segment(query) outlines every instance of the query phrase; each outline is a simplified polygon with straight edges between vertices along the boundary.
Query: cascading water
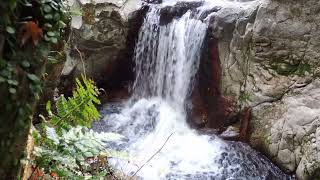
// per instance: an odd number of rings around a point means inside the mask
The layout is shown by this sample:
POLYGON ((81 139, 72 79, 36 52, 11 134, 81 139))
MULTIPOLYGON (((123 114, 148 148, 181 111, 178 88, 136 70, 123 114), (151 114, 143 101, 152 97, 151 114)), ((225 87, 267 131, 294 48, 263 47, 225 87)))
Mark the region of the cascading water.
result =
POLYGON ((134 94, 139 97, 161 97, 168 102, 173 103, 177 106, 182 107, 190 88, 190 83, 198 68, 200 60, 200 51, 207 29, 207 25, 201 21, 191 18, 191 12, 189 11, 183 15, 180 19, 176 19, 166 26, 159 26, 159 9, 151 8, 150 12, 147 15, 146 20, 141 29, 137 45, 135 51, 135 58, 137 77, 134 86, 134 94))
POLYGON ((185 102, 192 88, 192 82, 198 68, 200 59, 200 52, 207 29, 206 19, 199 20, 204 10, 188 11, 179 18, 175 18, 168 24, 160 25, 160 5, 155 5, 150 7, 140 31, 135 50, 136 78, 133 88, 133 97, 122 105, 107 105, 104 111, 108 112, 104 120, 104 130, 120 133, 126 137, 117 143, 108 145, 115 149, 129 152, 130 160, 113 159, 109 161, 115 168, 120 169, 129 176, 133 174, 142 166, 144 166, 135 176, 142 179, 269 179, 284 179, 289 178, 277 168, 273 166, 270 162, 242 143, 236 143, 226 142, 213 135, 199 135, 196 131, 189 128, 186 122, 185 102))

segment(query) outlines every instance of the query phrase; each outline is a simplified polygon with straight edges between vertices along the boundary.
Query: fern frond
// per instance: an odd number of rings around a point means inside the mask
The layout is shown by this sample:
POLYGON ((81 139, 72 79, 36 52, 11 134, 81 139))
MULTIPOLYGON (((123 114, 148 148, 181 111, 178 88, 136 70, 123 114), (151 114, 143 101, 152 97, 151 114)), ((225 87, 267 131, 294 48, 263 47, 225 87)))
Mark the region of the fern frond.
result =
POLYGON ((76 88, 73 92, 73 95, 67 99, 63 96, 60 97, 56 103, 57 110, 57 114, 54 114, 51 118, 51 123, 59 128, 66 129, 70 126, 75 126, 79 125, 89 127, 91 126, 92 121, 100 119, 100 114, 94 105, 100 104, 100 100, 98 98, 99 93, 98 89, 95 85, 94 81, 83 76, 82 75, 82 80, 76 79, 76 88))

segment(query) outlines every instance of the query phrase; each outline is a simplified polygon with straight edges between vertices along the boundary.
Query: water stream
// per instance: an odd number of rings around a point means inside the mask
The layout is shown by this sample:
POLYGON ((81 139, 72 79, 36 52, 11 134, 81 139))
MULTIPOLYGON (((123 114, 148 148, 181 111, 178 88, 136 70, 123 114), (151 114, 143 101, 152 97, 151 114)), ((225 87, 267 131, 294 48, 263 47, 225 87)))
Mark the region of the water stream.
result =
MULTIPOLYGON (((140 31, 134 55, 136 79, 132 88, 133 94, 131 99, 126 102, 115 104, 107 104, 102 112, 106 114, 99 127, 106 131, 116 132, 126 137, 120 141, 109 145, 111 148, 128 152, 131 161, 114 158, 109 161, 115 168, 119 169, 129 176, 135 173, 140 167, 144 166, 135 176, 142 179, 197 179, 201 180, 210 179, 290 179, 263 156, 259 154, 246 145, 238 142, 227 142, 213 135, 201 135, 189 127, 186 121, 186 100, 192 90, 194 77, 198 69, 200 58, 200 52, 207 29, 206 19, 203 15, 206 8, 200 7, 195 11, 188 11, 179 18, 175 18, 168 24, 160 25, 160 14, 161 5, 151 5, 140 31), (148 162, 151 156, 154 157, 148 162)), ((225 1, 216 1, 221 5, 225 1)))

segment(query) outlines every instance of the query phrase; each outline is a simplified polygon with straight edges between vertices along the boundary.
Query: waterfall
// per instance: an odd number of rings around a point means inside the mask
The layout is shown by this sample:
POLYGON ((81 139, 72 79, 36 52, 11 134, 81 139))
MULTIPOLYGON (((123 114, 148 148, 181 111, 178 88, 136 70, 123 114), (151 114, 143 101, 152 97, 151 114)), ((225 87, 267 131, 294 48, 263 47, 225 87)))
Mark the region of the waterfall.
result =
POLYGON ((176 105, 177 106, 182 107, 184 102, 192 87, 191 85, 192 79, 196 73, 200 62, 200 51, 207 29, 207 25, 203 22, 191 16, 191 11, 186 12, 180 19, 175 19, 170 23, 164 26, 159 26, 159 9, 152 8, 148 14, 139 34, 139 37, 135 51, 135 55, 134 60, 136 64, 136 68, 135 70, 137 75, 134 86, 134 94, 140 97, 161 97, 167 101, 176 105))
POLYGON ((140 30, 134 56, 136 79, 132 88, 133 94, 130 100, 122 104, 105 105, 107 113, 104 119, 104 130, 122 134, 125 138, 118 142, 108 145, 116 150, 126 151, 130 159, 112 158, 108 161, 117 169, 121 170, 130 177, 141 168, 135 176, 141 179, 197 179, 201 180, 210 179, 261 179, 285 177, 283 173, 266 159, 247 146, 241 143, 226 142, 213 135, 201 135, 187 125, 186 118, 185 102, 191 91, 194 78, 199 66, 201 50, 207 30, 207 24, 200 9, 186 11, 181 17, 176 17, 166 24, 160 24, 160 17, 161 5, 151 5, 140 30))

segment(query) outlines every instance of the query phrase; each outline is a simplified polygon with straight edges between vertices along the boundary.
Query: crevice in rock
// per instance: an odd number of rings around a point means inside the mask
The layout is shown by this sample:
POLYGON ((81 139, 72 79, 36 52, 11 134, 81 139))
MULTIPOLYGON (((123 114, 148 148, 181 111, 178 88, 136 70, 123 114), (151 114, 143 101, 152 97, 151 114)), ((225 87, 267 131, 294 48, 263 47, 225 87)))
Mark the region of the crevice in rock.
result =
POLYGON ((221 63, 219 57, 218 43, 217 39, 211 36, 211 29, 208 29, 207 35, 205 39, 204 44, 200 66, 198 72, 196 76, 195 84, 191 98, 193 106, 188 117, 188 122, 194 127, 201 128, 205 127, 218 129, 221 132, 227 124, 232 124, 236 122, 238 118, 235 112, 232 104, 229 100, 224 97, 221 91, 221 63))

